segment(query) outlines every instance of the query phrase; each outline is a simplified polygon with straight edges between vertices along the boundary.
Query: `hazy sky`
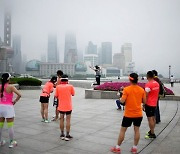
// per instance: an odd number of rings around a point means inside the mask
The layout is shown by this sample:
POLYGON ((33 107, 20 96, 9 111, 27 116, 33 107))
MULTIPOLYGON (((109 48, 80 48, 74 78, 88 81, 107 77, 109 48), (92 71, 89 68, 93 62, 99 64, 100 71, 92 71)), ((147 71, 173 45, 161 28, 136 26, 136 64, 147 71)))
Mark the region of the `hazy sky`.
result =
MULTIPOLYGON (((47 39, 48 33, 53 33, 58 35, 58 48, 61 62, 63 62, 64 50, 64 36, 66 31, 73 31, 76 33, 78 49, 84 52, 89 40, 100 47, 102 41, 111 41, 113 46, 113 53, 120 52, 121 44, 128 42, 132 43, 133 47, 133 60, 137 67, 134 69, 140 73, 153 69, 157 69, 163 75, 168 76, 168 66, 172 65, 172 72, 176 77, 180 77, 180 61, 179 63, 180 55, 180 0, 10 0, 12 5, 12 35, 17 34, 21 35, 22 43, 22 53, 27 55, 27 59, 40 59, 41 54, 47 54, 47 39)), ((0 37, 3 38, 3 10, 5 5, 4 0, 0 0, 0 37)))

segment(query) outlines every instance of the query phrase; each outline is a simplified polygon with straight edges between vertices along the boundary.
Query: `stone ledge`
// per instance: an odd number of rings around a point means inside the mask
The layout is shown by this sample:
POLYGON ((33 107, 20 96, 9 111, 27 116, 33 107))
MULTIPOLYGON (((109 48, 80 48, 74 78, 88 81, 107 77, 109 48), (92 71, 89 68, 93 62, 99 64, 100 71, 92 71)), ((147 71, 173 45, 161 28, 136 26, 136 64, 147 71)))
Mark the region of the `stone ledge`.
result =
MULTIPOLYGON (((118 99, 119 97, 117 96, 117 92, 115 91, 105 91, 97 90, 89 89, 85 89, 85 98, 88 99, 118 99)), ((164 98, 161 98, 161 100, 167 100, 180 101, 180 96, 168 95, 164 98)))

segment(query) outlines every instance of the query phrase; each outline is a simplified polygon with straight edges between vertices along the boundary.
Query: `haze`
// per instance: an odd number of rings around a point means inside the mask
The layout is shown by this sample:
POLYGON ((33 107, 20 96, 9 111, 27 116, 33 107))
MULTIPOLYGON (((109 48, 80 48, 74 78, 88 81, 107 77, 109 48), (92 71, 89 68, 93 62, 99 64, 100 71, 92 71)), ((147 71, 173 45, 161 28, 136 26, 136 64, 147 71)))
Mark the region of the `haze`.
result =
MULTIPOLYGON (((84 52, 89 40, 101 47, 101 42, 108 41, 112 42, 113 48, 113 53, 121 52, 120 51, 122 45, 127 42, 132 43, 133 49, 133 60, 135 63, 135 70, 139 73, 144 73, 150 70, 155 69, 168 78, 168 66, 172 65, 172 74, 176 77, 180 77, 179 65, 180 49, 180 0, 11 0, 12 14, 12 35, 16 34, 21 35, 22 44, 21 45, 22 55, 26 54, 28 60, 35 59, 40 59, 42 54, 47 54, 47 38, 49 33, 57 34, 58 38, 58 46, 60 58, 60 62, 63 62, 64 56, 64 39, 66 31, 72 31, 76 34, 78 50, 84 52)), ((3 14, 6 0, 0 0, 0 36, 3 40, 3 14)))

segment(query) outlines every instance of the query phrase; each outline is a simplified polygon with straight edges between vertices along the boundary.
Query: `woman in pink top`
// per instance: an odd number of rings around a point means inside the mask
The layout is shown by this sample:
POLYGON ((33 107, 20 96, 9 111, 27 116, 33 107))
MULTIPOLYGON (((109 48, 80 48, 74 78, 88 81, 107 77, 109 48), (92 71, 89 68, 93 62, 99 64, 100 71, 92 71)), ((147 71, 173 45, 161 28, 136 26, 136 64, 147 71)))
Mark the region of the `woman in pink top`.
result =
POLYGON ((14 110, 14 106, 19 99, 20 99, 21 95, 17 89, 12 85, 9 84, 10 74, 8 73, 4 73, 2 76, 1 80, 2 84, 0 86, 0 146, 2 146, 6 143, 5 140, 1 140, 2 132, 2 131, 4 124, 5 118, 7 122, 7 124, 9 135, 10 141, 9 148, 12 148, 17 145, 17 143, 14 139, 14 132, 13 128, 14 122, 15 113, 14 110), (13 101, 13 93, 15 93, 17 95, 15 99, 13 101))
POLYGON ((57 81, 57 77, 53 76, 50 81, 46 82, 46 83, 43 88, 42 91, 42 92, 40 96, 40 100, 39 100, 41 103, 41 110, 42 122, 48 123, 49 122, 48 117, 48 106, 50 94, 51 93, 53 92, 53 89, 57 81))

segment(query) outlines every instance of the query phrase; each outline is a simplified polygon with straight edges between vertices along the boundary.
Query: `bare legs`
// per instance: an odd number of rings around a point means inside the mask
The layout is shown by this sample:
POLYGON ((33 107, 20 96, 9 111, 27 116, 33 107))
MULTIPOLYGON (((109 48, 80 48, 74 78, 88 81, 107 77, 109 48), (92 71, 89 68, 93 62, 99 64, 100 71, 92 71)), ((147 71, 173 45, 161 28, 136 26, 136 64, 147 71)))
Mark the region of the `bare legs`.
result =
POLYGON ((48 103, 41 103, 41 113, 42 119, 44 119, 48 120, 48 103))

